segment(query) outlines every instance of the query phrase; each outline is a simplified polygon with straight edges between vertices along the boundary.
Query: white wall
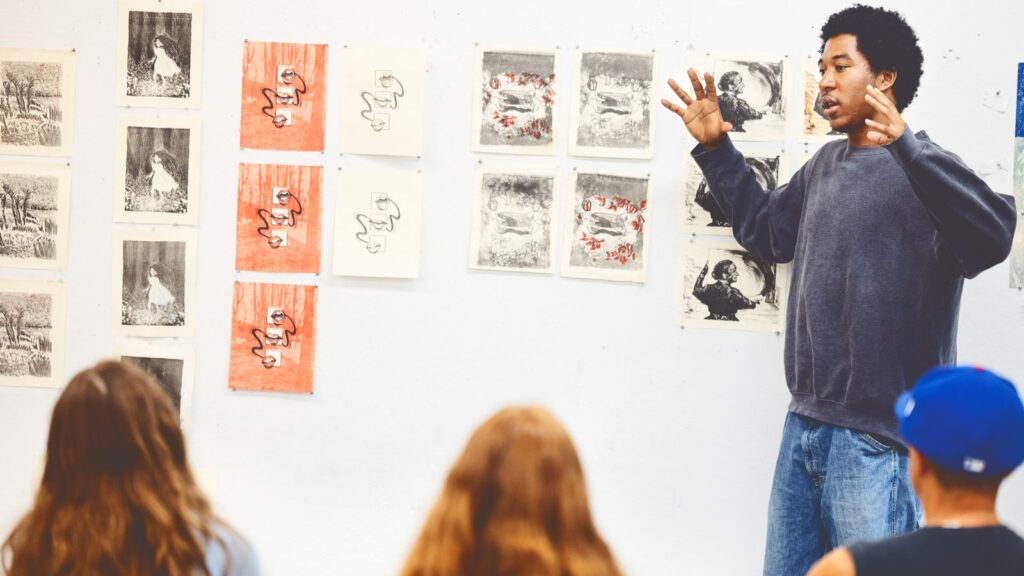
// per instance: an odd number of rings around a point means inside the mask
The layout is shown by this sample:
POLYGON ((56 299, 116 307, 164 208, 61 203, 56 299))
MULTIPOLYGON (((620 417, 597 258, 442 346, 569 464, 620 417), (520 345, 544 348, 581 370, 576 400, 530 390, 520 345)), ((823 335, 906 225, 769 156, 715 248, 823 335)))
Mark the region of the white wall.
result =
MULTIPOLYGON (((563 48, 561 78, 571 78, 571 48, 657 49, 661 77, 683 75, 685 50, 810 54, 818 50, 817 29, 833 7, 809 0, 764 2, 632 2, 621 5, 524 0, 505 6, 477 1, 367 3, 312 1, 221 0, 206 2, 198 291, 199 330, 182 344, 196 348, 197 373, 190 445, 193 465, 217 472, 216 506, 256 544, 267 573, 388 575, 397 572, 451 464, 473 428, 494 410, 510 402, 542 402, 554 410, 574 435, 586 468, 596 520, 626 572, 635 576, 691 573, 752 574, 760 570, 770 478, 788 398, 782 371, 781 335, 679 329, 674 324, 677 272, 680 157, 691 147, 675 117, 659 109, 655 159, 651 163, 568 159, 563 137, 558 157, 513 159, 569 167, 650 171, 654 177, 651 265, 645 286, 470 271, 466 268, 474 161, 504 158, 469 154, 469 113, 473 42, 563 48), (235 273, 233 255, 237 165, 240 161, 324 164, 325 176, 324 239, 331 240, 336 167, 421 168, 424 175, 423 260, 419 280, 389 281, 235 273), (243 39, 330 43, 328 90, 336 89, 342 45, 424 45, 428 55, 425 155, 420 161, 337 156, 339 109, 328 106, 326 154, 238 151, 241 56, 243 39), (236 279, 314 283, 321 286, 316 391, 313 395, 232 392, 226 389, 232 282, 236 279)), ((128 111, 114 107, 115 3, 110 1, 0 0, 0 45, 78 50, 78 66, 70 260, 64 277, 69 295, 67 376, 112 352, 110 280, 115 117, 128 111)), ((928 1, 898 3, 922 38, 926 69, 912 124, 984 171, 994 189, 1009 193, 1013 113, 983 106, 985 94, 1013 94, 1024 3, 928 1)), ((1005 263, 965 284, 959 341, 961 361, 988 364, 1024 385, 1024 293, 1008 290, 1005 263)), ((32 469, 44 446, 50 412, 59 390, 0 388, 0 531, 4 534, 30 503, 32 469)), ((1003 491, 1001 512, 1016 529, 1024 532, 1024 474, 1017 473, 1003 491)), ((3 277, 53 277, 49 274, 5 269, 3 277)), ((330 244, 323 251, 324 270, 329 270, 330 244)))

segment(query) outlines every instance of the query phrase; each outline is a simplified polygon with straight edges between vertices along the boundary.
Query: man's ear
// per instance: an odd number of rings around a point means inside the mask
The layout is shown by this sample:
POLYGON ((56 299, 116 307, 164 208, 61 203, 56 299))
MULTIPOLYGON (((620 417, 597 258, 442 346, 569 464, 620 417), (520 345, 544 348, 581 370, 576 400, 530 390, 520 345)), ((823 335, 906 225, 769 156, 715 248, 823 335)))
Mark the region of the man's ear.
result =
POLYGON ((884 92, 892 88, 896 81, 897 77, 897 72, 894 70, 890 70, 886 69, 881 71, 876 78, 876 86, 880 91, 884 92))

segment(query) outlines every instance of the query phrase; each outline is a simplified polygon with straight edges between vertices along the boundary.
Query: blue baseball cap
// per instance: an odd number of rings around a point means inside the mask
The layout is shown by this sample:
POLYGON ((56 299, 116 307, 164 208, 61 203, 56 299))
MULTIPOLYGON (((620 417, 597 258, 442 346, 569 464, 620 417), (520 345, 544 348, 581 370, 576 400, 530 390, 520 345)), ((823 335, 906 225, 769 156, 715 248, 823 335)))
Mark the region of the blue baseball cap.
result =
POLYGON ((939 367, 925 373, 912 388, 898 398, 894 408, 904 440, 929 459, 951 470, 976 476, 995 477, 1007 475, 1024 461, 1024 405, 1017 391, 1011 382, 982 367, 939 367))

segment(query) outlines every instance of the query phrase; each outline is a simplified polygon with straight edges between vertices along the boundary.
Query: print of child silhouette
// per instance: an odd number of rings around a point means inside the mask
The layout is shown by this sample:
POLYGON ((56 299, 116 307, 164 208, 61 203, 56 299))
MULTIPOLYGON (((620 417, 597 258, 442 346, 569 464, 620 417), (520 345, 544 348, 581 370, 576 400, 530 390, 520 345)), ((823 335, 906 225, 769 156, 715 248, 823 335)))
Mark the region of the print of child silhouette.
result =
POLYGON ((147 279, 149 285, 147 289, 148 313, 149 320, 151 321, 162 313, 164 309, 175 301, 175 297, 167 287, 163 283, 162 279, 167 277, 167 271, 165 266, 158 262, 150 265, 147 279))
POLYGON ((732 131, 737 132, 745 132, 743 125, 746 121, 761 119, 764 115, 752 107, 744 100, 738 96, 743 91, 744 85, 741 74, 734 70, 723 73, 719 80, 718 85, 719 91, 718 102, 723 120, 732 124, 732 131))
POLYGON ((167 195, 177 189, 179 185, 175 176, 176 172, 176 165, 174 156, 163 150, 158 150, 152 154, 151 159, 152 172, 150 182, 150 187, 153 198, 159 200, 161 194, 167 195))
POLYGON ((705 319, 714 320, 739 321, 736 315, 737 311, 743 309, 752 309, 762 302, 762 298, 748 299, 739 290, 732 286, 739 278, 737 267, 732 260, 726 259, 718 262, 712 272, 712 276, 717 282, 707 285, 702 285, 709 268, 706 263, 696 280, 692 293, 696 298, 708 307, 709 314, 705 319))
POLYGON ((154 55, 151 61, 153 66, 153 80, 160 85, 171 81, 174 76, 181 73, 181 68, 177 62, 178 54, 178 50, 177 45, 174 40, 167 36, 162 34, 155 37, 152 42, 152 47, 154 55))

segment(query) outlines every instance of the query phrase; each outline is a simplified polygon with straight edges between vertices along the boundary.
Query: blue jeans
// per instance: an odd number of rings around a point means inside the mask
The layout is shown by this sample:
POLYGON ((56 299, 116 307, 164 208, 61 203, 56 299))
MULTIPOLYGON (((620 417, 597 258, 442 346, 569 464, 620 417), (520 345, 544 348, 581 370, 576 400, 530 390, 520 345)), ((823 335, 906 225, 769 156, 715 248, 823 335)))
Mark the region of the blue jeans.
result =
POLYGON ((904 449, 865 433, 830 425, 789 412, 786 419, 770 497, 764 576, 803 576, 816 560, 834 548, 860 540, 873 540, 916 529, 920 520, 920 504, 912 488, 908 472, 909 459, 904 449))

